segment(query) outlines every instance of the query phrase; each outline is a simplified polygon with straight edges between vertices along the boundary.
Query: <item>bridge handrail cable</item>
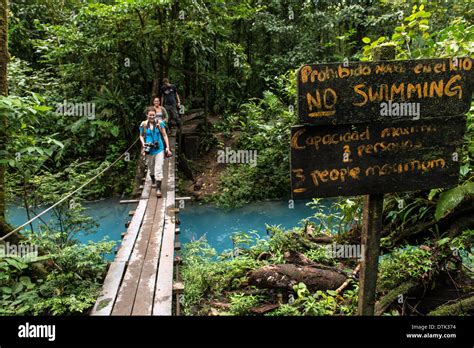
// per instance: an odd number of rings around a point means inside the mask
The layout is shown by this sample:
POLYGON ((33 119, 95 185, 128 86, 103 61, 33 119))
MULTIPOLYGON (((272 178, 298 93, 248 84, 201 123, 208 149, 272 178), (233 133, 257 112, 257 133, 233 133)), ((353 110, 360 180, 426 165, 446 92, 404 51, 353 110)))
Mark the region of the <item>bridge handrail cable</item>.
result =
POLYGON ((57 202, 34 217, 28 221, 17 227, 0 238, 0 242, 3 241, 10 236, 20 230, 24 227, 40 217, 79 191, 97 178, 117 163, 121 158, 127 154, 138 141, 139 136, 130 147, 124 152, 112 163, 93 177, 76 189, 68 194, 57 202))

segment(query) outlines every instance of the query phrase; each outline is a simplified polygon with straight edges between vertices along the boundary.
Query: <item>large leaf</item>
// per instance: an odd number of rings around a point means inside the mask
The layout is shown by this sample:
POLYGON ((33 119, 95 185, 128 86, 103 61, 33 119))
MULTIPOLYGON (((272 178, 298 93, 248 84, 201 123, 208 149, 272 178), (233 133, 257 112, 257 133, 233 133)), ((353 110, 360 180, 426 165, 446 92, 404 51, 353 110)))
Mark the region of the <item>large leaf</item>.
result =
POLYGON ((25 263, 22 262, 17 260, 17 259, 12 258, 8 257, 10 258, 5 258, 5 261, 10 265, 19 270, 22 270, 28 267, 25 263))
POLYGON ((48 145, 50 143, 55 143, 53 144, 60 146, 58 147, 64 148, 64 144, 62 142, 50 137, 47 137, 47 141, 48 145))
POLYGON ((19 293, 24 289, 24 285, 21 283, 15 283, 12 288, 12 294, 14 294, 14 295, 19 293))
POLYGON ((458 206, 463 200, 469 196, 474 195, 474 182, 467 182, 462 185, 456 187, 440 194, 440 197, 436 207, 435 218, 439 220, 448 214, 458 206))
POLYGON ((110 133, 115 137, 117 137, 119 135, 119 131, 120 131, 119 127, 115 126, 114 126, 110 128, 110 133))
POLYGON ((11 294, 12 292, 12 288, 4 286, 5 287, 0 287, 0 291, 5 294, 11 294))
POLYGON ((71 129, 72 132, 75 133, 78 131, 87 120, 87 118, 83 117, 81 118, 72 124, 71 129))

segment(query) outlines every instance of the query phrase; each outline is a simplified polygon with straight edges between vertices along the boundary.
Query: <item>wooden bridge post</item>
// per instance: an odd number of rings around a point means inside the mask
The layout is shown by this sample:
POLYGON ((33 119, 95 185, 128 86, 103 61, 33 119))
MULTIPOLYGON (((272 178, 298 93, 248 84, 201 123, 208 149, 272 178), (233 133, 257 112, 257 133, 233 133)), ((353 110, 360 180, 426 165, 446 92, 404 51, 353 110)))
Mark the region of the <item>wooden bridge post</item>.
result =
MULTIPOLYGON (((378 260, 380 253, 380 236, 382 227, 383 199, 383 194, 373 194, 365 196, 363 212, 363 223, 361 240, 361 244, 364 246, 363 251, 363 257, 361 265, 359 283, 358 315, 364 315, 373 316, 374 312, 376 295, 376 288, 378 272, 378 260)), ((378 45, 373 49, 372 53, 374 60, 391 60, 395 58, 396 45, 392 44, 378 45)))

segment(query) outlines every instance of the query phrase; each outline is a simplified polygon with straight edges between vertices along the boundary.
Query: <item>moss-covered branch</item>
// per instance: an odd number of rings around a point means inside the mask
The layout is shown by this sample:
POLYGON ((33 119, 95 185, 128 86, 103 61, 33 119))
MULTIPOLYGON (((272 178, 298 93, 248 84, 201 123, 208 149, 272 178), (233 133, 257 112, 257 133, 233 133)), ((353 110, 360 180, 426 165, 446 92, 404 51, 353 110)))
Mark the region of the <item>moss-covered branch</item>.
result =
POLYGON ((467 315, 474 312, 474 295, 467 298, 465 298, 454 303, 441 305, 434 310, 428 313, 429 316, 454 316, 467 315))

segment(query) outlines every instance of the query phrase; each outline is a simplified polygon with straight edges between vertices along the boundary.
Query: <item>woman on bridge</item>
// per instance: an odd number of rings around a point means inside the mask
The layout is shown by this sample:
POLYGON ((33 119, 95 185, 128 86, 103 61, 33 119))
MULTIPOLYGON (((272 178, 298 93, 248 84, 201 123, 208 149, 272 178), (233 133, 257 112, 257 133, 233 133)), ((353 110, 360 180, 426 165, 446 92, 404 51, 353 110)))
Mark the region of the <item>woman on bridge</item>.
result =
POLYGON ((140 139, 142 146, 142 155, 145 155, 149 174, 152 181, 152 187, 156 187, 156 196, 161 198, 161 183, 163 176, 164 153, 165 151, 167 157, 171 156, 171 152, 169 148, 169 143, 165 128, 164 122, 158 120, 154 106, 151 106, 146 109, 147 120, 142 122, 140 126, 140 139))
POLYGON ((156 117, 164 121, 165 127, 167 130, 168 128, 169 122, 169 118, 167 110, 163 107, 161 105, 160 98, 157 96, 156 95, 153 99, 153 105, 156 113, 156 117))

